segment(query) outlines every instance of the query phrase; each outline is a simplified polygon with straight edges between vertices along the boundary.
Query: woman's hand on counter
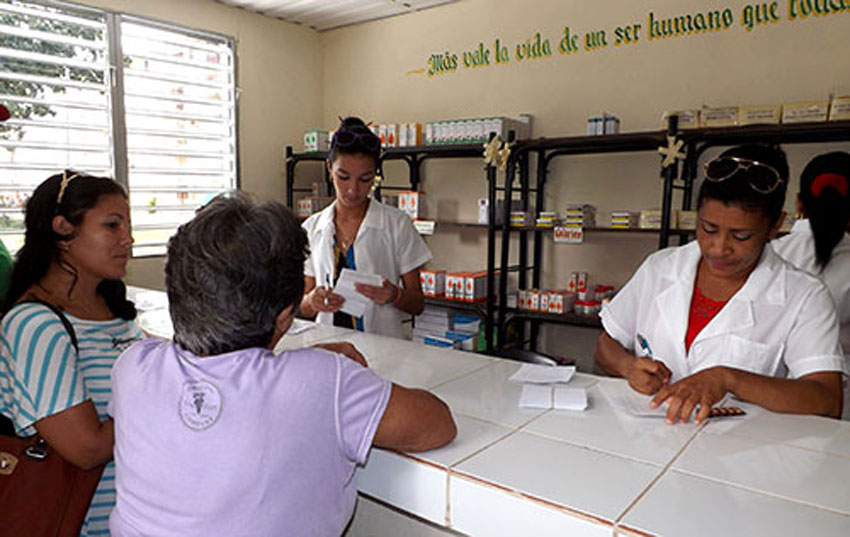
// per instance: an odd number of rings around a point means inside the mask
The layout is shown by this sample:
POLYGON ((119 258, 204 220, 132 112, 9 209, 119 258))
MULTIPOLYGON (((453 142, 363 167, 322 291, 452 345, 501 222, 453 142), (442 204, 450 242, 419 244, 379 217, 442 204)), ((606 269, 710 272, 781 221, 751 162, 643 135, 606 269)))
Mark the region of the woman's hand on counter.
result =
POLYGON ((684 423, 688 421, 691 415, 698 406, 694 421, 698 424, 708 418, 712 407, 724 397, 728 390, 728 368, 719 366, 710 368, 688 376, 669 386, 662 388, 652 400, 651 407, 656 408, 666 401, 668 407, 666 418, 668 424, 673 424, 680 420, 684 423))
POLYGON ((353 344, 346 342, 331 342, 329 343, 320 343, 315 345, 315 347, 322 348, 345 356, 363 366, 368 368, 368 364, 365 358, 356 348, 353 344))
POLYGON ((647 357, 633 357, 627 368, 626 378, 630 386, 637 392, 647 395, 653 395, 663 388, 668 385, 671 377, 671 372, 664 363, 647 357))

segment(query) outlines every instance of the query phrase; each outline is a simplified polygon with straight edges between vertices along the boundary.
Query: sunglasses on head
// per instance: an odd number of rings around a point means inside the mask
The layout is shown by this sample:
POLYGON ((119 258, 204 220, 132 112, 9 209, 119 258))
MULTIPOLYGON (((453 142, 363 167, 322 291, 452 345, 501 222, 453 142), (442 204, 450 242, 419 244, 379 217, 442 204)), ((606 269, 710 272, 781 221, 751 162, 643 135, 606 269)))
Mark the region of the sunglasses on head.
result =
POLYGON ((349 129, 337 131, 333 137, 332 146, 342 148, 350 147, 358 143, 365 149, 371 152, 380 150, 380 139, 368 129, 363 128, 361 129, 349 129))
POLYGON ((751 188, 759 193, 768 194, 777 189, 784 181, 777 170, 770 165, 751 159, 729 156, 724 156, 713 160, 705 164, 705 175, 707 180, 714 182, 722 182, 734 176, 739 172, 746 172, 746 178, 751 188))

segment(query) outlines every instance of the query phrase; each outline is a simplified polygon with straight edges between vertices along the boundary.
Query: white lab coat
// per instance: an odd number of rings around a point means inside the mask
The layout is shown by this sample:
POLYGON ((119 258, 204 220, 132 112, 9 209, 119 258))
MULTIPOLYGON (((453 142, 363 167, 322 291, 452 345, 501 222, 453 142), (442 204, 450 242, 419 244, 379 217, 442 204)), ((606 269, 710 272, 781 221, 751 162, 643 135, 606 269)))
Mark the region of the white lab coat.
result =
MULTIPOLYGON (((845 359, 845 368, 850 372, 850 238, 847 234, 834 248, 830 261, 822 271, 817 267, 813 232, 809 220, 805 219, 795 222, 790 234, 772 242, 773 247, 780 256, 797 268, 821 278, 828 288, 836 306, 840 328, 840 340, 845 359)), ((850 383, 845 380, 843 419, 850 420, 850 383)))
POLYGON ((822 272, 816 264, 814 238, 809 221, 804 219, 795 222, 790 234, 771 243, 776 253, 797 268, 821 278, 828 288, 835 303, 840 325, 840 339, 845 356, 850 357, 850 235, 845 234, 844 238, 837 244, 833 251, 832 257, 822 272))
POLYGON ((649 256, 628 283, 600 313, 605 331, 624 347, 638 355, 647 355, 638 342, 640 334, 646 339, 654 359, 663 361, 671 371, 673 382, 699 371, 715 366, 726 366, 768 376, 797 378, 814 372, 843 371, 843 360, 838 343, 838 327, 834 305, 826 287, 816 278, 794 269, 775 254, 767 244, 758 264, 742 287, 696 337, 686 354, 685 338, 696 271, 701 255, 698 243, 693 242, 685 246, 665 249, 649 256))
MULTIPOLYGON (((359 229, 353 245, 355 264, 358 271, 380 275, 397 285, 401 285, 401 275, 420 267, 432 258, 432 254, 406 214, 399 210, 372 199, 359 229)), ((311 252, 305 264, 305 275, 316 279, 316 285, 324 285, 328 276, 333 283, 334 271, 334 241, 335 231, 334 218, 336 201, 328 207, 307 219, 302 225, 308 235, 311 252)), ((363 318, 363 331, 396 337, 403 337, 402 326, 403 313, 391 304, 379 305, 370 301, 363 318)), ((319 312, 316 322, 333 323, 333 313, 319 312)))

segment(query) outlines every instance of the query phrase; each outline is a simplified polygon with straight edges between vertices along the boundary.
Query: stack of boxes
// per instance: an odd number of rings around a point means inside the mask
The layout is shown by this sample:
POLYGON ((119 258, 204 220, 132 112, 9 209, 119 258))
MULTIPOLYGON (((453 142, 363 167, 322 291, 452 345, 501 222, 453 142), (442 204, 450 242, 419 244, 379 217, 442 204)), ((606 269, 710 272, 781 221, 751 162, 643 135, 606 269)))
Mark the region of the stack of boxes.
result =
POLYGON ((314 182, 311 186, 311 195, 306 197, 300 198, 297 202, 297 213, 299 217, 308 217, 322 210, 333 202, 333 198, 329 196, 327 184, 324 180, 320 182, 314 182))
POLYGON ((589 204, 571 204, 566 207, 564 215, 563 225, 567 227, 596 227, 596 207, 589 204))
POLYGON ((620 134, 620 120, 617 116, 603 112, 601 115, 589 117, 587 121, 587 136, 594 136, 616 134, 620 134))
POLYGON ((535 224, 537 228, 552 228, 558 223, 557 214, 556 212, 550 212, 544 211, 539 213, 538 217, 535 224))
POLYGON ((638 214, 628 211, 614 211, 611 215, 611 227, 614 229, 629 229, 637 227, 639 219, 638 214))
POLYGON ((533 222, 534 218, 531 212, 525 211, 511 211, 510 216, 510 227, 522 228, 531 226, 533 222))
POLYGON ((477 316, 468 315, 457 313, 450 309, 427 305, 423 313, 415 317, 413 333, 413 340, 420 343, 440 347, 471 351, 476 351, 480 326, 480 321, 477 316))
POLYGON ((487 142, 493 133, 505 141, 508 137, 509 132, 513 131, 517 140, 527 139, 531 137, 532 117, 528 114, 523 114, 517 119, 499 116, 483 118, 444 120, 426 123, 425 128, 425 141, 426 145, 447 144, 478 143, 487 142))
POLYGON ((711 107, 705 106, 700 109, 689 109, 664 112, 663 125, 666 128, 668 116, 675 115, 679 116, 678 129, 743 126, 748 125, 831 121, 850 119, 850 95, 838 95, 826 100, 805 101, 788 103, 781 105, 776 104, 747 106, 731 106, 711 107))

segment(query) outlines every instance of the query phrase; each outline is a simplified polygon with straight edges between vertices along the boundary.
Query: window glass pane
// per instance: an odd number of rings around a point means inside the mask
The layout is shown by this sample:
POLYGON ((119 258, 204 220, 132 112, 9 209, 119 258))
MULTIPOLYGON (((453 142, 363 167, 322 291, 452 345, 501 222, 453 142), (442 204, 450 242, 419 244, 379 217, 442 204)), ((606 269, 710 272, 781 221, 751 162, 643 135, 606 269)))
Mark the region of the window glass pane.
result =
POLYGON ((168 239, 179 225, 192 218, 196 209, 220 192, 236 187, 235 98, 234 63, 231 43, 225 39, 168 29, 133 20, 124 20, 121 25, 121 40, 124 57, 124 99, 128 154, 129 181, 136 255, 163 254, 168 239))
POLYGON ((10 251, 16 251, 23 242, 23 206, 34 188, 47 177, 65 168, 73 168, 99 175, 113 176, 107 41, 105 16, 97 11, 45 5, 31 2, 0 0, 0 101, 11 111, 11 118, 0 125, 0 236, 10 251))

